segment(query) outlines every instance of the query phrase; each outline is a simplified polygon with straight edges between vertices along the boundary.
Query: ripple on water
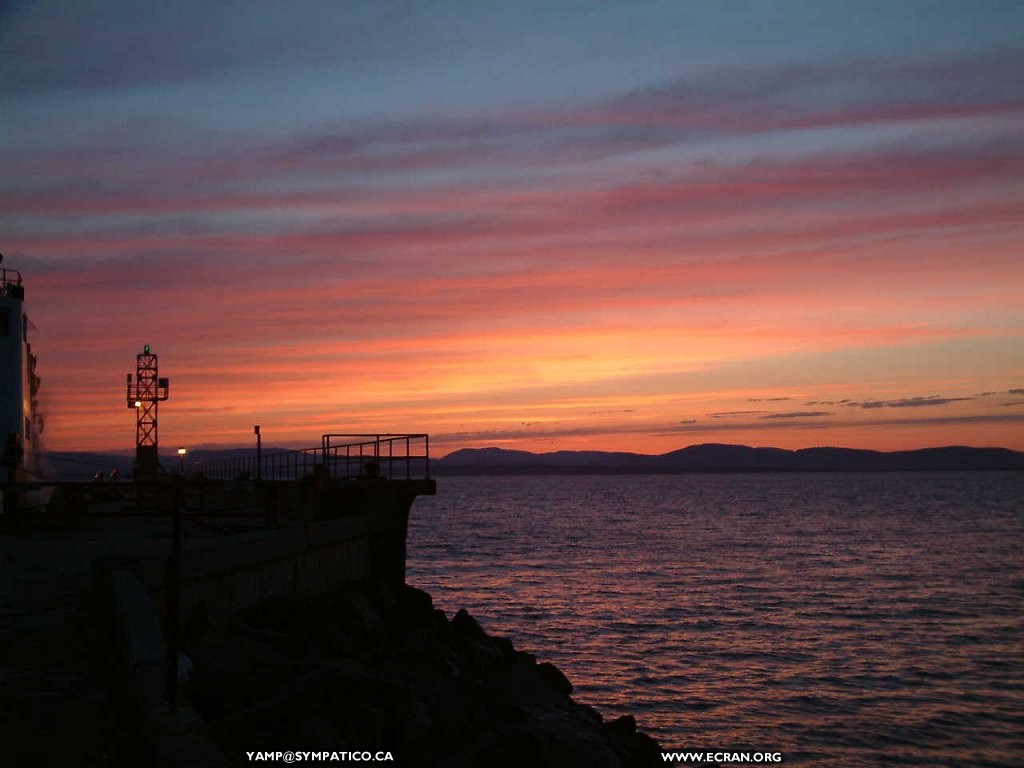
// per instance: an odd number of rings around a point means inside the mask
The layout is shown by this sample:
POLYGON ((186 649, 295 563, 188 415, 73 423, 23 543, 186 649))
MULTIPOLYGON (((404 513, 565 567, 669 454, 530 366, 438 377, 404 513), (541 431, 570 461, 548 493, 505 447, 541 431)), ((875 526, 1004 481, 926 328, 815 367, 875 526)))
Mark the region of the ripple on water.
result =
POLYGON ((831 767, 856 765, 1017 766, 1023 749, 1019 713, 1024 710, 1024 479, 1019 472, 944 474, 757 475, 641 477, 440 478, 438 497, 416 501, 409 530, 409 582, 428 590, 448 613, 465 606, 490 630, 558 665, 576 685, 576 698, 596 706, 607 716, 631 713, 667 748, 749 744, 786 751, 787 763, 831 767))

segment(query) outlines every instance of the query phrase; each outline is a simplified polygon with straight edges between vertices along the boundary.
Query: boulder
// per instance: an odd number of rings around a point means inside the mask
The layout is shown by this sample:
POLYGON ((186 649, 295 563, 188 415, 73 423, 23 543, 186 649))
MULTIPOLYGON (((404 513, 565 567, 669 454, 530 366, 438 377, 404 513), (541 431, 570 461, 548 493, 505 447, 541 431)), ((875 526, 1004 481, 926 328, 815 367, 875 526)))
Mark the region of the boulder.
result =
POLYGON ((573 685, 564 674, 559 669, 549 662, 545 662, 537 665, 537 671, 543 681, 548 685, 557 691, 568 697, 573 691, 573 685))
POLYGON ((379 748, 393 751, 396 765, 499 766, 542 768, 640 768, 663 764, 657 743, 637 730, 635 719, 627 715, 606 723, 597 710, 572 700, 573 685, 558 667, 517 649, 509 639, 490 636, 466 610, 458 610, 450 621, 424 591, 407 587, 384 595, 354 591, 313 602, 240 616, 237 627, 203 635, 198 644, 193 684, 201 694, 195 705, 208 719, 229 758, 236 758, 258 743, 268 750, 316 740, 320 749, 379 748))

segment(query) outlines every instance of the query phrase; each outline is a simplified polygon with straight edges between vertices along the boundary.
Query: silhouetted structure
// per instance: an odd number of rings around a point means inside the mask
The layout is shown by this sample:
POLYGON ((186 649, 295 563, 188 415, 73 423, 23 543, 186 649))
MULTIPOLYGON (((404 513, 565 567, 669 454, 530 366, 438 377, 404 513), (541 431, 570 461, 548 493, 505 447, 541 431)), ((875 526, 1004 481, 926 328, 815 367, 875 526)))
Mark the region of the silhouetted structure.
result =
POLYGON ((168 399, 169 379, 158 377, 158 358, 146 344, 142 353, 137 354, 137 368, 133 389, 133 378, 131 373, 127 374, 127 406, 136 410, 137 417, 136 432, 136 450, 135 473, 136 478, 152 478, 159 473, 158 442, 158 403, 168 399))
POLYGON ((0 267, 0 452, 0 487, 3 491, 0 512, 12 512, 25 501, 22 493, 16 490, 17 484, 38 479, 39 435, 42 431, 42 419, 38 413, 38 396, 40 380, 36 372, 36 360, 29 341, 30 329, 34 329, 25 311, 25 291, 20 271, 0 267))

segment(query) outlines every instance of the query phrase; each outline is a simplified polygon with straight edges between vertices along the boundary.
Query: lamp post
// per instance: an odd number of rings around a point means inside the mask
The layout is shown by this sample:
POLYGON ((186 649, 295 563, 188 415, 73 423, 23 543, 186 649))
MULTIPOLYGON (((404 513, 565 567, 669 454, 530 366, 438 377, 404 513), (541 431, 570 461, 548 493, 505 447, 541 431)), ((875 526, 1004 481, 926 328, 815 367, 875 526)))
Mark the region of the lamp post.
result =
POLYGON ((177 449, 180 465, 180 472, 183 477, 184 475, 184 459, 187 453, 186 447, 182 446, 177 449))
POLYGON ((262 480, 261 430, 259 425, 254 425, 254 433, 256 437, 257 445, 257 455, 256 478, 258 480, 262 480))

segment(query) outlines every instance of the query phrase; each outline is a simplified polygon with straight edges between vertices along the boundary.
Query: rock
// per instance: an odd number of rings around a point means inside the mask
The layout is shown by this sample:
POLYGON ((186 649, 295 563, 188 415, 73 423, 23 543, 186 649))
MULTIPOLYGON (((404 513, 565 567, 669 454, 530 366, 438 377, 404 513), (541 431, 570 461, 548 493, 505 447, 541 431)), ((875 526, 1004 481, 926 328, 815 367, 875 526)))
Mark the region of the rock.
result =
POLYGON ((559 669, 549 662, 545 662, 537 665, 536 669, 543 681, 555 690, 567 696, 571 694, 573 690, 573 685, 568 679, 559 669))
POLYGON ((605 724, 605 730, 616 744, 624 757, 624 766, 642 766, 655 765, 662 760, 662 751, 660 746, 655 740, 636 729, 636 719, 626 714, 609 723, 605 724))
POLYGON ((630 755, 632 759, 632 765, 641 766, 663 764, 663 756, 662 749, 656 740, 644 733, 638 731, 633 735, 630 745, 630 755))
POLYGON ((448 630, 449 624, 446 613, 441 609, 435 609, 433 612, 433 617, 435 629, 441 632, 448 630))
POLYGON ((464 655, 470 659, 473 666, 479 673, 483 673, 488 669, 498 665, 504 661, 503 657, 500 651, 490 643, 470 641, 464 650, 464 655))
POLYGON ((636 733, 636 721, 634 717, 629 715, 623 715, 606 725, 608 731, 619 738, 627 739, 636 733))
POLYGON ((498 766, 541 768, 641 768, 663 764, 657 743, 636 730, 636 720, 626 715, 606 724, 597 709, 572 701, 573 683, 555 666, 517 649, 509 639, 489 636, 469 613, 461 609, 449 620, 424 591, 407 588, 384 595, 354 591, 310 604, 293 604, 289 610, 259 611, 238 618, 235 653, 225 646, 230 630, 205 635, 197 651, 194 683, 203 696, 194 703, 218 732, 218 740, 228 753, 239 755, 256 743, 273 750, 313 739, 322 748, 381 747, 393 751, 397 765, 498 766), (278 640, 294 633, 296 642, 278 640))
POLYGON ((492 637, 491 641, 494 647, 498 649, 502 656, 506 660, 512 660, 515 656, 517 652, 511 640, 503 637, 492 637))
POLYGON ((451 628, 459 634, 475 640, 487 638, 486 634, 478 622, 464 609, 459 609, 452 619, 450 623, 451 628))
POLYGON ((536 666, 537 662, 536 656, 524 651, 515 651, 514 655, 512 660, 519 666, 528 667, 536 666))
POLYGON ((434 612, 432 597, 424 591, 407 585, 399 592, 397 606, 403 620, 415 623, 422 622, 426 623, 432 621, 434 612))

